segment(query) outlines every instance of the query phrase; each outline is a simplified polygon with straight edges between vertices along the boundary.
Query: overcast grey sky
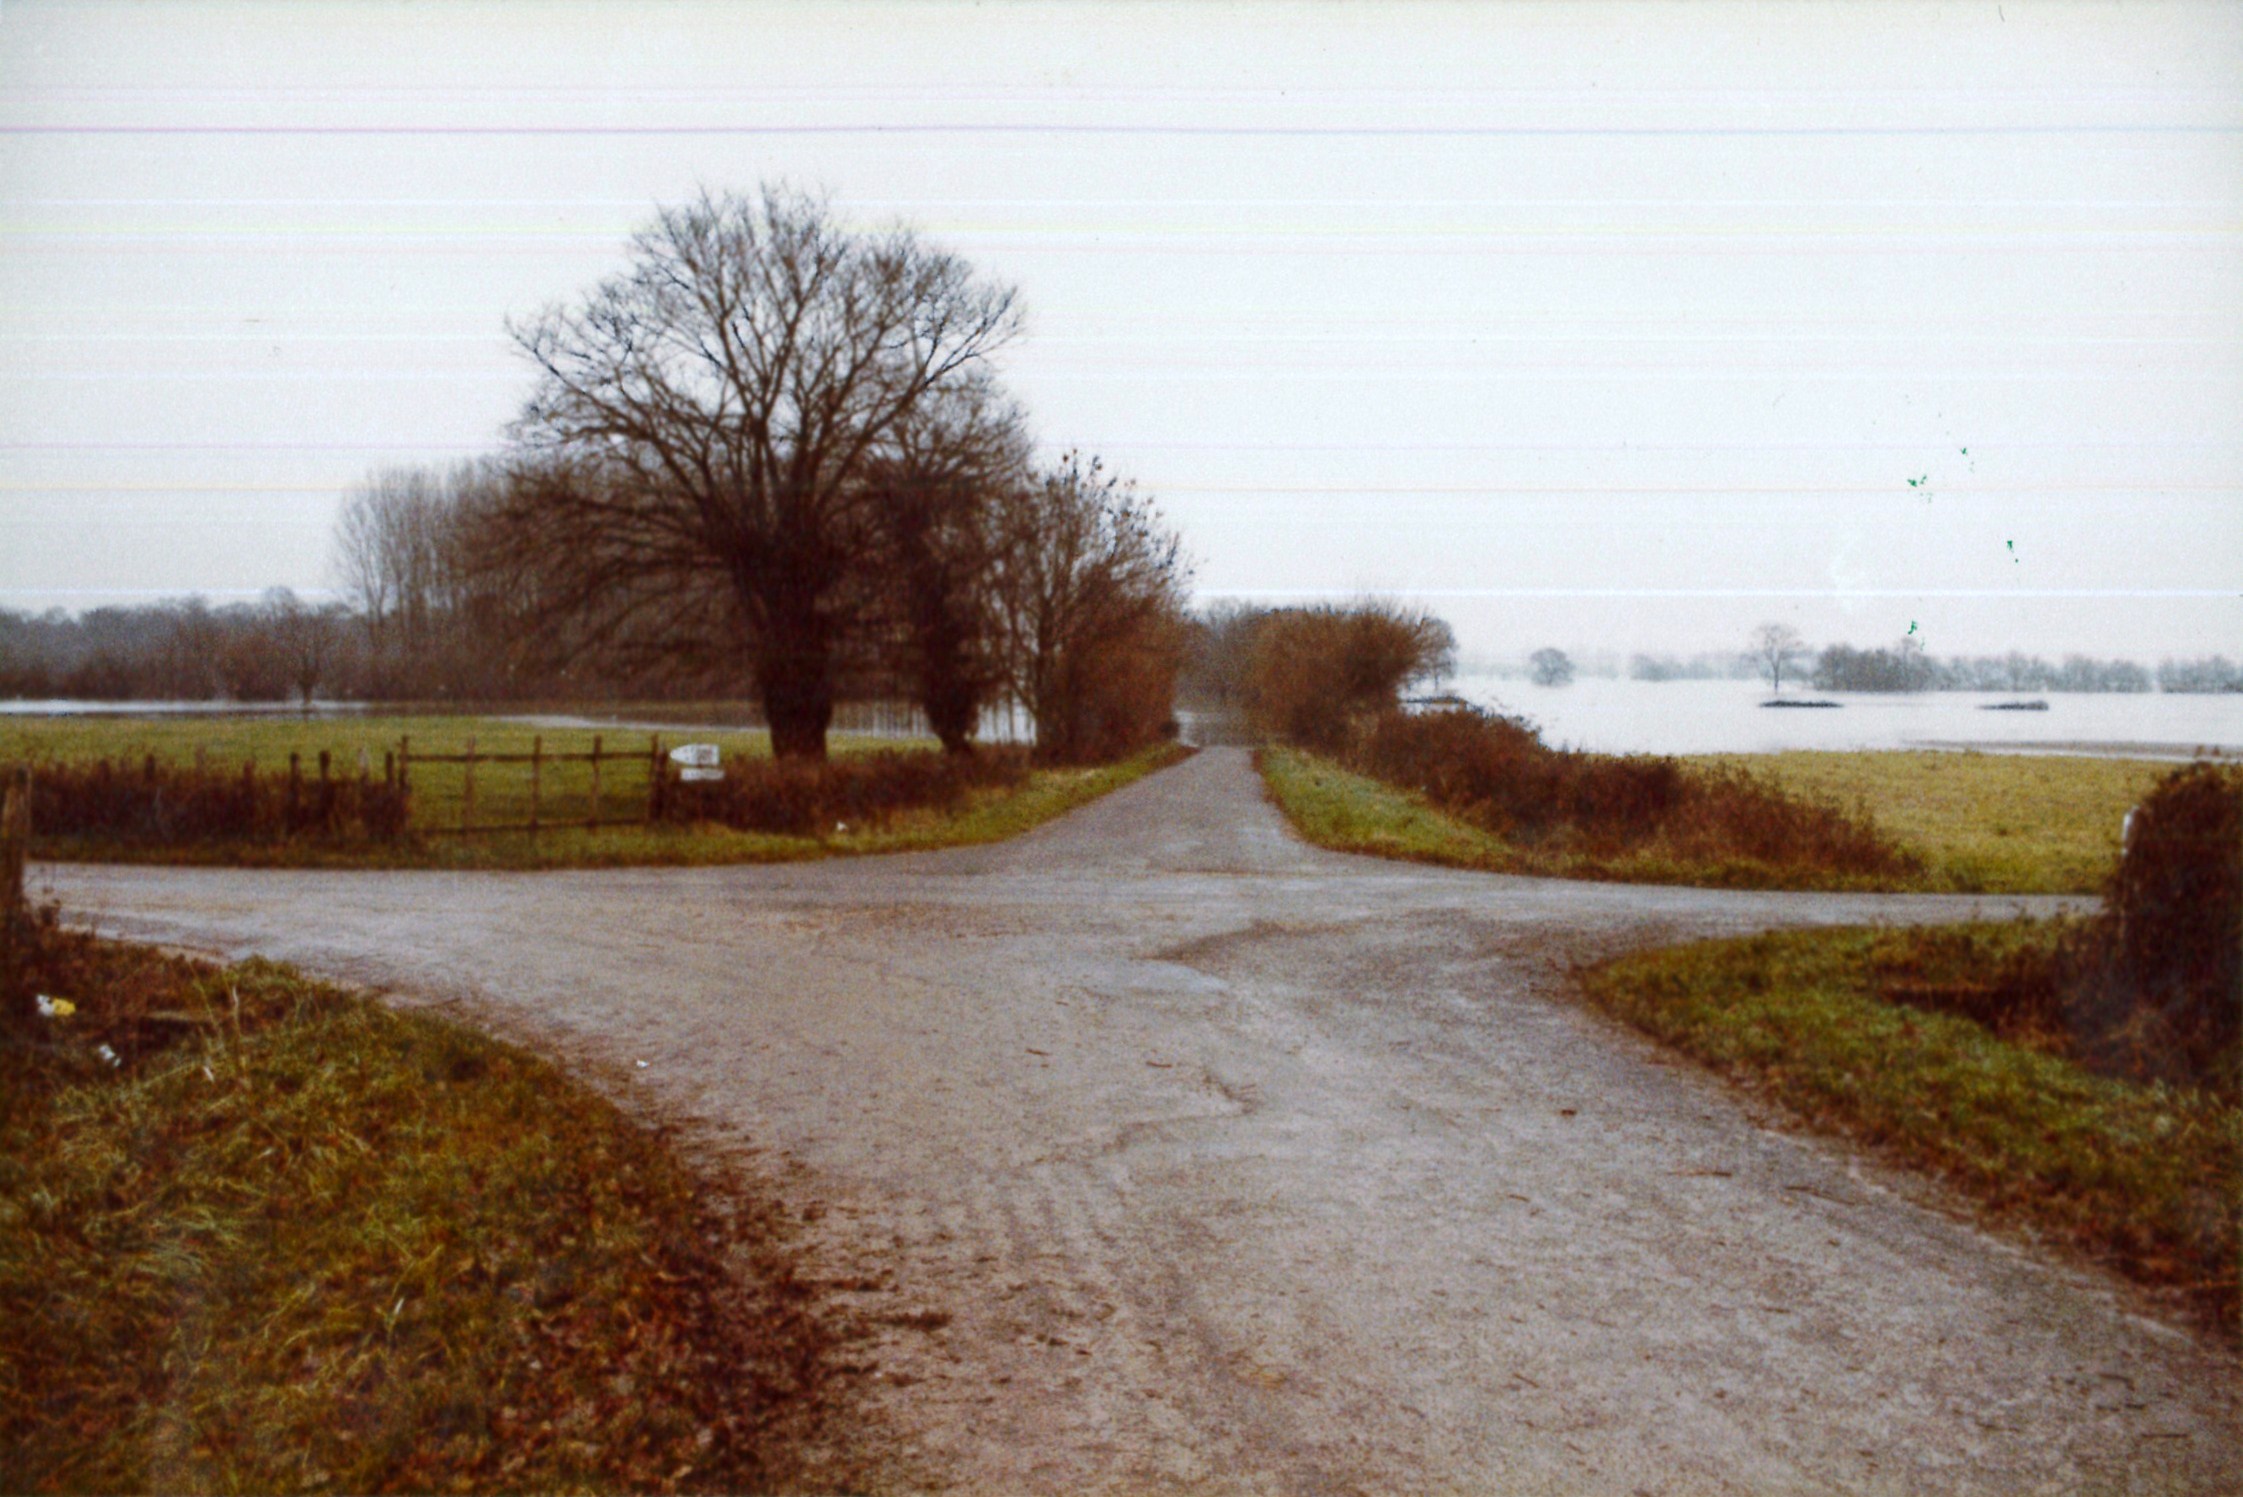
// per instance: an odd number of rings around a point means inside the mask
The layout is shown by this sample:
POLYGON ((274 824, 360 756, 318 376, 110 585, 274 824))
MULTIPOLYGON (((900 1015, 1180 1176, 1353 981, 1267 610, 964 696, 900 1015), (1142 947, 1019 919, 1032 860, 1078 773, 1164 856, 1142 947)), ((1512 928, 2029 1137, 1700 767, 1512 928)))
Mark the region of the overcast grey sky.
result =
POLYGON ((1866 645, 1916 629, 1935 652, 2237 653, 2243 630, 2243 5, 1652 5, 34 5, 0 2, 0 605, 31 607, 326 584, 329 532, 342 492, 372 467, 489 451, 528 385, 501 323, 592 284, 656 204, 776 177, 824 187, 852 220, 904 219, 1023 291, 1032 324, 1004 364, 1050 447, 1093 447, 1159 497, 1198 558, 1202 593, 1280 598, 1369 588, 1417 594, 1456 621, 1468 649, 1730 647, 1766 618, 1866 645))

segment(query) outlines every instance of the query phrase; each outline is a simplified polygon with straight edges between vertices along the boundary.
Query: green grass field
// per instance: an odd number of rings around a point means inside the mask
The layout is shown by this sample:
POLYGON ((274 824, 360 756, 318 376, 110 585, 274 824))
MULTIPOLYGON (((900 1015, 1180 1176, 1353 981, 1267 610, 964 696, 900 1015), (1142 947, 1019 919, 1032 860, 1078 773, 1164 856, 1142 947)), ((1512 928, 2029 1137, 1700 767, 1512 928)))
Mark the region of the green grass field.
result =
POLYGON ((2233 1329, 2237 1314, 2236 1245, 2243 1222, 2243 1109, 2209 1094, 2106 1079, 2038 1047, 2003 1040, 1966 1018, 1887 1003, 1879 985, 1895 972, 1931 982, 1981 980, 2018 947, 2050 947, 2059 926, 2015 922, 1933 930, 1833 930, 1785 933, 1669 948, 1592 967, 1581 979, 1592 1003, 1777 1102, 1817 1128, 1847 1136, 1958 1186, 1998 1221, 2018 1223, 2147 1283, 2179 1292, 2233 1329))
POLYGON ((1901 881, 1828 880, 1800 883, 1776 871, 1745 864, 1675 865, 1652 858, 1554 858, 1524 849, 1429 807, 1420 797, 1351 773, 1297 750, 1271 748, 1259 758, 1273 798, 1307 840, 1329 848, 1502 872, 1667 883, 2008 893, 2090 893, 2098 891, 2117 857, 2122 817, 2174 765, 2155 762, 1931 752, 1825 753, 1708 757, 1683 762, 1744 769, 1790 792, 1866 813, 1887 837, 1923 862, 1923 873, 1901 881))
POLYGON ((2176 764, 2098 758, 1918 751, 1865 753, 1819 752, 1724 756, 1689 761, 1742 768, 1790 792, 1866 811, 1889 837, 1919 856, 1926 865, 1926 887, 1973 892, 2026 893, 2092 892, 2098 890, 2118 856, 2123 816, 2176 764))
MULTIPOLYGON (((416 762, 411 767, 414 842, 397 847, 229 846, 130 853, 86 842, 36 841, 38 857, 97 861, 129 856, 151 861, 338 867, 546 868, 764 862, 925 849, 994 841, 1018 834, 1171 762, 1182 751, 1164 746, 1113 766, 1038 771, 1020 789, 979 795, 956 813, 910 813, 881 826, 816 838, 738 832, 716 827, 612 827, 596 832, 584 829, 591 810, 590 765, 578 762, 545 764, 538 789, 542 832, 459 836, 466 784, 465 765, 416 762)), ((213 768, 283 769, 294 752, 309 776, 316 774, 317 754, 328 751, 332 774, 356 776, 363 751, 369 773, 380 779, 385 757, 408 741, 412 755, 460 755, 472 740, 478 754, 527 754, 538 739, 546 753, 588 753, 596 736, 593 729, 549 728, 460 715, 308 718, 272 717, 0 718, 0 762, 110 759, 138 765, 147 754, 182 766, 202 759, 213 768)), ((601 807, 606 818, 643 818, 649 780, 648 731, 601 729, 602 768, 601 807)), ((531 766, 517 763, 476 767, 474 819, 477 824, 528 820, 531 766)), ((665 750, 689 741, 717 743, 727 760, 770 755, 764 731, 686 732, 672 729, 660 734, 665 750)), ((934 751, 934 741, 835 735, 828 742, 836 755, 895 749, 934 751)))
POLYGON ((779 1203, 742 1194, 725 1211, 658 1137, 546 1062, 453 1025, 341 993, 263 961, 220 970, 60 932, 36 981, 77 1008, 0 1047, 0 1491, 608 1491, 793 1489, 792 1452, 816 1410, 838 1330, 808 1312, 779 1203))

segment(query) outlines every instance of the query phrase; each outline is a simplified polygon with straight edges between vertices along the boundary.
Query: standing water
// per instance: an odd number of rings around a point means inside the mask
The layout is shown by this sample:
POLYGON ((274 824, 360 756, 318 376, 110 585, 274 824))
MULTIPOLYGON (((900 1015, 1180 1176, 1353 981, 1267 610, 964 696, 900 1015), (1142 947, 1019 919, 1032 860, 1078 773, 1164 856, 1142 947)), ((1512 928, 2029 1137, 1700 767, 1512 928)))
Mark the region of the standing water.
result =
POLYGON ((1773 699, 1764 682, 1727 680, 1646 681, 1584 677, 1565 687, 1541 687, 1519 678, 1462 677, 1445 688, 1478 706, 1530 720, 1550 745, 1598 752, 1680 754, 1783 751, 1792 749, 1877 750, 1938 748, 2176 758, 2243 755, 2243 694, 2089 693, 1824 693, 1786 685, 1782 699, 1839 703, 1835 709, 1770 709, 1760 704, 1773 699), (1986 710, 2027 701, 2046 702, 2046 711, 1986 710))

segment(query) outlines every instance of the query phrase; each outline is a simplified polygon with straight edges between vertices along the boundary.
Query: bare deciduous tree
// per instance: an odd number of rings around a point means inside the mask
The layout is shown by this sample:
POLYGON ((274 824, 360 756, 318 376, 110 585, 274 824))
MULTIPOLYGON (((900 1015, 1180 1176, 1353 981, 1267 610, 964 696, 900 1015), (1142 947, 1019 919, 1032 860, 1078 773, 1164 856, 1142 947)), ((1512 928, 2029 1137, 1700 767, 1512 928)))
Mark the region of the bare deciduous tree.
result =
POLYGON ((867 471, 901 426, 934 395, 984 375, 986 358, 1019 329, 1014 291, 976 279, 967 265, 901 229, 870 236, 842 229, 819 200, 770 186, 754 197, 714 196, 664 212, 632 242, 632 264, 572 309, 555 309, 511 332, 539 371, 539 384, 513 428, 518 449, 547 480, 521 486, 503 516, 512 554, 543 577, 557 606, 580 616, 593 609, 611 632, 659 630, 666 611, 680 605, 702 627, 721 617, 749 658, 779 755, 823 757, 840 650, 856 620, 851 595, 869 552, 867 471))
POLYGON ((477 460, 444 469, 394 468, 377 473, 349 496, 337 524, 337 575, 365 633, 371 687, 378 695, 504 696, 513 666, 520 660, 522 624, 534 580, 508 568, 486 536, 517 483, 514 475, 494 460, 477 460))
POLYGON ((311 707, 316 690, 330 677, 341 642, 343 611, 338 604, 314 608, 287 588, 274 588, 266 594, 261 611, 263 626, 303 707, 311 707))
POLYGON ((994 590, 1009 500, 1029 481, 1029 444, 1021 411, 983 380, 932 395, 901 423, 868 469, 868 510, 875 549, 875 608, 891 620, 886 644, 946 752, 968 751, 983 709, 1005 679, 994 590))
POLYGON ((1791 625, 1772 622, 1759 627, 1752 636, 1752 655, 1759 665, 1761 673, 1770 681, 1772 690, 1779 693, 1784 672, 1788 666, 1805 658, 1807 652, 1804 640, 1791 625))
POLYGON ((1189 574, 1178 537, 1164 526, 1152 504, 1093 459, 1070 453, 1041 478, 1012 495, 995 590, 1012 693, 1035 718, 1039 756, 1053 762, 1071 762, 1113 751, 1156 734, 1168 716, 1184 644, 1183 597, 1189 574))

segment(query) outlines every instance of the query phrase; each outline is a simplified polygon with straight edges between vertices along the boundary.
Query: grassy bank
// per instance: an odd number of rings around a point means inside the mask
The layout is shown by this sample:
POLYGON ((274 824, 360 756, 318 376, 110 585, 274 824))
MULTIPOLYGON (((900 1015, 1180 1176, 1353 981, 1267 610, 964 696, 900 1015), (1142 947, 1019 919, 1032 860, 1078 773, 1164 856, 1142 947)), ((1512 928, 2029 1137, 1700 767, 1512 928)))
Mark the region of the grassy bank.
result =
MULTIPOLYGON (((910 812, 879 825, 812 837, 736 831, 714 826, 617 826, 589 832, 582 824, 591 810, 588 764, 546 764, 538 802, 549 831, 459 836, 448 833, 460 821, 466 771, 460 764, 415 763, 411 771, 413 839, 394 846, 327 846, 299 843, 134 849, 91 839, 38 838, 34 855, 59 860, 120 860, 314 867, 408 867, 518 869, 766 862, 968 845, 1010 837, 1174 761, 1184 751, 1165 745, 1109 767, 1036 771, 1019 789, 978 793, 954 810, 910 812)), ((117 759, 134 765, 150 754, 167 763, 193 764, 198 750, 212 766, 284 768, 291 751, 314 773, 317 753, 327 751, 336 774, 356 775, 362 749, 378 778, 385 754, 408 738, 414 755, 461 754, 472 737, 477 753, 526 754, 539 736, 547 753, 589 752, 593 730, 545 729, 481 718, 424 716, 346 718, 0 719, 0 762, 117 759)), ((602 808, 609 818, 643 815, 649 775, 646 732, 601 730, 602 752, 626 755, 602 764, 602 808)), ((477 766, 476 821, 526 821, 531 801, 528 765, 477 766)), ((761 731, 690 734, 692 742, 716 742, 727 760, 769 757, 769 737, 761 731)), ((837 756, 933 744, 835 734, 830 745, 837 756)), ((673 731, 662 736, 667 747, 687 740, 673 731)))
POLYGON ((0 1490, 750 1490, 785 1483, 828 1370, 829 1337, 790 1272, 776 1205, 750 1201, 722 1210, 655 1137, 542 1061, 449 1024, 380 1007, 259 962, 220 971, 136 949, 52 935, 36 981, 77 1006, 26 1040, 0 1040, 0 1325, 0 1490))
POLYGON ((1923 859, 1926 888, 2005 893, 2091 892, 2099 889, 2118 856, 2122 819, 2174 765, 2162 762, 2074 757, 1933 752, 1804 752, 1719 756, 1687 761, 1743 770, 1796 794, 1865 810, 1885 833, 1923 859))
POLYGON ((1785 867, 1738 856, 1716 860, 1678 856, 1660 847, 1608 851, 1569 846, 1530 845, 1501 837, 1434 808, 1423 797, 1351 771, 1299 749, 1268 747, 1256 755, 1271 797, 1306 841, 1329 849, 1519 875, 1746 888, 1833 889, 1890 888, 1905 880, 1809 867, 1785 867))
POLYGON ((1934 931, 1854 930, 1803 932, 1689 945, 1603 964, 1582 977, 1591 1002, 1778 1103, 1813 1126, 1869 1145, 1892 1160, 1938 1175, 1967 1193, 1996 1221, 2020 1225, 2156 1288, 2174 1291, 2233 1329, 2237 1326, 2237 1251, 2243 1203, 2243 1109, 2204 1092, 2126 1083, 2090 1074, 2060 1054, 2054 1037, 2001 1038, 1969 1019, 1888 1000, 1895 991, 1920 993, 1973 984, 2017 957, 2052 947, 2060 932, 2048 924, 2018 923, 1934 931))
POLYGON ((1796 753, 1683 761, 1756 775, 1791 794, 1864 812, 1880 832, 1921 863, 1917 873, 1892 877, 1820 876, 1732 861, 1717 864, 1677 862, 1649 853, 1596 857, 1522 847, 1434 809, 1419 798, 1297 750, 1271 748, 1260 759, 1272 796, 1307 840, 1329 848, 1509 873, 1741 887, 1803 887, 2009 893, 2090 893, 2099 890, 2116 859, 2124 813, 2174 766, 2160 763, 1945 753, 1796 753))

